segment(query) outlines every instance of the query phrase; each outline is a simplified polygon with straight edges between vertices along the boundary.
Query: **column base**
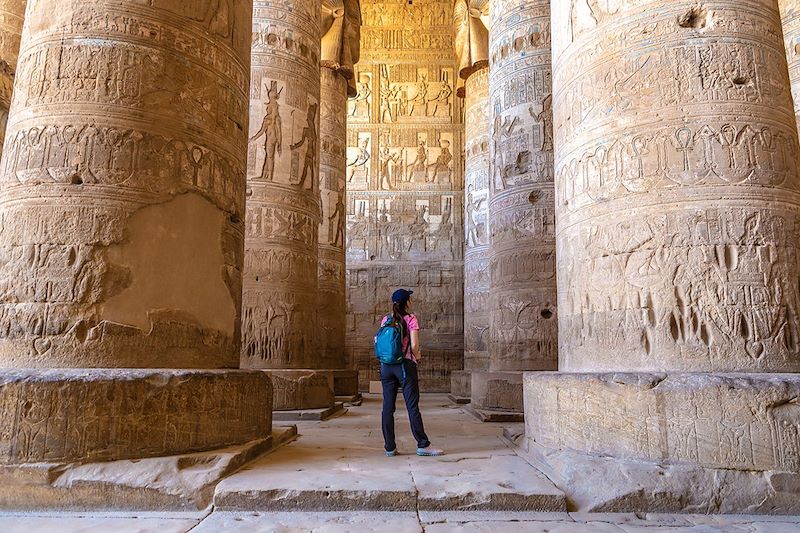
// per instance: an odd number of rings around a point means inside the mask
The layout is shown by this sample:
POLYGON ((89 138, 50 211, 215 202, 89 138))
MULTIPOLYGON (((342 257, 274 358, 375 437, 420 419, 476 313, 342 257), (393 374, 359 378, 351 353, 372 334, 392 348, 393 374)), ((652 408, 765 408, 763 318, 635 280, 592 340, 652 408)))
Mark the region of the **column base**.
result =
POLYGON ((471 371, 462 370, 460 371, 451 371, 451 377, 450 398, 454 403, 461 404, 465 404, 470 402, 472 373, 471 371))
POLYGON ((800 482, 800 374, 653 374, 649 373, 575 374, 551 372, 525 373, 526 447, 531 460, 562 487, 580 511, 651 512, 750 513, 797 514, 800 510, 800 501, 796 498, 800 482))
POLYGON ((501 372, 482 371, 472 373, 471 384, 471 406, 474 411, 483 412, 487 415, 496 412, 496 416, 492 417, 494 421, 511 422, 522 421, 523 415, 523 372, 515 372, 511 371, 501 372))
POLYGON ((345 369, 343 370, 332 370, 334 393, 336 397, 347 397, 354 398, 359 396, 359 370, 353 370, 345 369))
POLYGON ((274 421, 325 421, 345 414, 347 410, 342 402, 336 402, 330 407, 315 409, 291 410, 283 410, 273 412, 274 421))
POLYGON ((0 464, 99 462, 176 455, 234 446, 270 437, 272 423, 272 387, 269 377, 258 371, 224 370, 124 369, 67 369, 45 370, 0 370, 0 464))
POLYGON ((296 426, 275 429, 271 436, 233 447, 190 454, 153 458, 82 464, 50 463, 33 463, 21 465, 0 465, 0 510, 7 512, 82 512, 91 511, 196 512, 208 508, 212 503, 215 486, 223 479, 258 457, 294 440, 298 434, 296 426))
POLYGON ((290 411, 328 409, 333 407, 335 403, 334 386, 334 376, 330 370, 269 370, 264 372, 271 376, 274 389, 274 396, 273 411, 290 411))

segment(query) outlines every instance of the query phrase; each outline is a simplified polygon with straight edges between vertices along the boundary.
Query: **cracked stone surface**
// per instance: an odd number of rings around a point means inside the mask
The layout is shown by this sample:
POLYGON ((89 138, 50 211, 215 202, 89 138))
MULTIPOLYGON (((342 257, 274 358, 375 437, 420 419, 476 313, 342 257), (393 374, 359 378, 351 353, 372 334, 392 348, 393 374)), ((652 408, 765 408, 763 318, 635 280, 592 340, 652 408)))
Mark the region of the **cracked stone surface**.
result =
POLYGON ((403 406, 399 403, 396 418, 400 456, 384 458, 380 423, 380 399, 376 396, 367 397, 363 406, 324 424, 299 423, 301 436, 295 444, 260 460, 219 484, 215 498, 215 507, 225 510, 298 510, 311 511, 370 510, 397 511, 463 509, 566 510, 563 493, 504 444, 500 438, 502 428, 482 425, 460 409, 454 409, 444 395, 431 395, 424 398, 423 412, 433 444, 446 448, 448 455, 438 458, 420 458, 413 454, 416 447, 410 435, 403 406))
MULTIPOLYGON (((787 533, 800 531, 800 516, 754 516, 675 514, 547 512, 501 510, 477 510, 463 505, 469 489, 502 494, 500 484, 507 483, 519 495, 534 487, 544 490, 539 472, 517 461, 519 457, 499 439, 502 427, 475 422, 462 408, 451 405, 443 394, 423 396, 423 415, 434 444, 444 446, 449 454, 440 458, 418 458, 409 454, 387 459, 382 455, 378 396, 369 395, 362 406, 352 408, 346 416, 324 422, 300 422, 300 439, 229 479, 217 494, 217 505, 200 513, 0 513, 0 531, 15 533, 90 533, 110 531, 117 533, 163 532, 170 533, 232 533, 291 532, 360 533, 390 530, 400 532, 470 532, 627 533, 631 532, 754 533, 787 533), (367 493, 364 488, 377 492, 392 488, 395 507, 408 507, 404 511, 364 510, 364 504, 387 502, 367 493), (450 503, 441 510, 426 509, 423 503, 437 494, 450 503), (242 507, 226 511, 219 500, 224 497, 242 507), (316 510, 278 511, 280 505, 307 509, 309 503, 317 506, 316 510), (353 496, 343 505, 334 491, 353 496), (251 492, 233 493, 234 488, 245 488, 251 492), (458 496, 448 497, 442 486, 458 496)), ((397 415, 399 449, 407 454, 414 448, 403 414, 397 415)))

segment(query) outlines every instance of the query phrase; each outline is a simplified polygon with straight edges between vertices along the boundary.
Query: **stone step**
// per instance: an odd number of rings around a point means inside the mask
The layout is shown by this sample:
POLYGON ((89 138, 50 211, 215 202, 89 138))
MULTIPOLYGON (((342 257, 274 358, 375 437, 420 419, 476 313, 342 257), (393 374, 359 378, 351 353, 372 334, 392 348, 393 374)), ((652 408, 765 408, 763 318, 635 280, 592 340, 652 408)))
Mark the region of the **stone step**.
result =
MULTIPOLYGON (((566 511, 566 496, 538 471, 522 459, 505 448, 499 437, 477 437, 461 443, 448 442, 448 447, 457 449, 455 453, 436 458, 424 458, 408 454, 386 459, 380 449, 359 447, 338 436, 321 437, 311 435, 301 437, 295 444, 259 460, 217 485, 214 500, 215 509, 227 511, 297 511, 320 512, 347 511, 479 511, 566 511), (458 449, 476 450, 459 453, 458 449)), ((400 449, 413 449, 402 444, 400 449)))

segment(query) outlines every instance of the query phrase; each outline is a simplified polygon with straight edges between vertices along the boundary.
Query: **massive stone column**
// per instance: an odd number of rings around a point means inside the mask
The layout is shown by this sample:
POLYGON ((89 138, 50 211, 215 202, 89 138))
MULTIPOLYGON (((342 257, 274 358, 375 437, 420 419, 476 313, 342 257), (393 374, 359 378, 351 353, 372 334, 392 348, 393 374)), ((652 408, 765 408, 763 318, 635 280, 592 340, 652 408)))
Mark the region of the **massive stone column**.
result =
POLYGON ((12 93, 25 11, 27 0, 1 0, 0 5, 0 155, 4 144, 6 126, 12 93))
POLYGON ((152 369, 238 369, 244 217, 249 32, 244 30, 252 13, 247 3, 200 2, 204 10, 175 0, 159 2, 157 8, 137 1, 65 0, 31 2, 19 59, 0 178, 0 367, 0 399, 3 433, 0 462, 102 460, 170 454, 222 446, 270 435, 271 416, 264 408, 272 397, 268 379, 257 372, 152 369))
POLYGON ((522 411, 522 370, 551 370, 557 368, 557 335, 552 114, 550 32, 550 2, 545 0, 500 0, 491 4, 490 53, 491 66, 489 83, 490 119, 492 128, 489 212, 490 245, 489 337, 490 373, 473 374, 472 404, 477 408, 522 411))
POLYGON ((460 0, 454 7, 455 40, 461 86, 456 93, 465 99, 465 213, 464 298, 464 370, 451 372, 451 395, 457 399, 469 399, 471 395, 471 376, 474 371, 488 370, 489 364, 488 348, 489 322, 489 269, 488 202, 490 165, 489 150, 491 144, 489 112, 488 28, 488 2, 460 0))
POLYGON ((797 0, 779 0, 779 4, 782 20, 784 39, 789 69, 789 73, 794 101, 794 105, 795 115, 800 125, 800 2, 797 0))
POLYGON ((318 238, 321 215, 319 178, 320 56, 321 7, 319 0, 266 0, 254 2, 250 113, 250 144, 248 164, 243 323, 242 366, 249 368, 270 369, 275 387, 275 410, 331 406, 334 401, 330 376, 314 373, 322 344, 318 326, 318 238))
POLYGON ((320 174, 320 195, 322 203, 322 219, 319 231, 319 325, 322 343, 316 368, 332 369, 334 389, 336 396, 354 396, 358 394, 358 370, 353 370, 345 351, 346 311, 346 274, 345 255, 347 210, 346 206, 347 134, 347 96, 355 96, 354 65, 358 62, 360 49, 360 8, 358 0, 325 0, 322 4, 321 103, 320 131, 321 135, 320 174))
POLYGON ((554 66, 561 370, 569 373, 526 374, 526 411, 528 438, 536 445, 665 464, 678 463, 704 469, 723 469, 727 487, 720 499, 742 497, 768 509, 786 488, 774 471, 800 472, 800 409, 797 405, 800 377, 789 373, 800 371, 799 292, 800 182, 797 172, 798 142, 776 0, 711 0, 699 3, 650 0, 615 6, 556 3, 554 66), (736 497, 738 481, 746 488, 736 497))

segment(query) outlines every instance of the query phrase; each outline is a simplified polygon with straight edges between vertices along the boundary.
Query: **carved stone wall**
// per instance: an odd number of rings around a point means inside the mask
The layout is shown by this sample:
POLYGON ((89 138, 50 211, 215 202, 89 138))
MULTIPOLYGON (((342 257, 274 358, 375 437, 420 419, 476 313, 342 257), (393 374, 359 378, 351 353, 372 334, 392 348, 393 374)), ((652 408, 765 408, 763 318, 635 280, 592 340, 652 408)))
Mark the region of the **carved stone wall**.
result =
POLYGON ((555 50, 555 96, 558 194, 559 297, 562 369, 573 371, 724 371, 791 372, 800 370, 799 291, 800 181, 797 174, 798 142, 776 0, 717 0, 695 5, 652 1, 608 7, 560 6, 553 21, 568 30, 557 35, 555 50))
POLYGON ((550 2, 546 0, 496 0, 491 3, 490 59, 491 71, 489 84, 490 118, 492 129, 489 213, 490 241, 490 365, 492 370, 502 371, 555 369, 557 365, 556 269, 550 41, 550 2))
POLYGON ((470 75, 465 82, 465 243, 464 290, 465 370, 487 370, 489 366, 488 342, 489 338, 489 235, 488 215, 490 159, 489 152, 491 144, 488 89, 489 83, 489 68, 483 68, 470 75))
POLYGON ((449 373, 463 367, 463 132, 461 102, 455 96, 456 68, 452 33, 453 3, 448 0, 407 2, 363 0, 362 9, 361 61, 356 70, 357 95, 350 100, 348 112, 348 224, 347 247, 348 273, 348 333, 347 348, 359 368, 362 386, 377 378, 378 367, 372 352, 373 336, 381 317, 391 310, 390 295, 398 286, 415 290, 414 311, 420 320, 424 362, 419 366, 422 390, 449 390, 449 373))
POLYGON ((241 277, 245 198, 244 181, 251 9, 247 3, 162 1, 144 4, 134 1, 62 0, 29 4, 25 36, 19 58, 0 181, 0 367, 132 367, 237 368, 240 331, 241 277))
POLYGON ((11 99, 23 24, 27 0, 0 0, 0 155, 4 143, 6 126, 11 99))
POLYGON ((322 216, 319 237, 319 330, 322 334, 320 353, 321 360, 319 368, 344 368, 349 366, 345 351, 346 299, 345 233, 347 212, 346 207, 346 127, 348 82, 341 74, 327 67, 321 67, 321 147, 320 182, 322 206, 322 216))
POLYGON ((242 367, 281 369, 318 367, 319 338, 316 325, 318 297, 318 236, 321 217, 319 177, 320 35, 320 2, 316 0, 256 0, 254 4, 252 51, 252 76, 250 100, 250 141, 248 157, 248 174, 242 358, 242 367))
POLYGON ((779 5, 781 13, 785 46, 787 55, 792 92, 794 96, 794 104, 795 114, 800 125, 800 2, 797 0, 779 0, 779 5))

